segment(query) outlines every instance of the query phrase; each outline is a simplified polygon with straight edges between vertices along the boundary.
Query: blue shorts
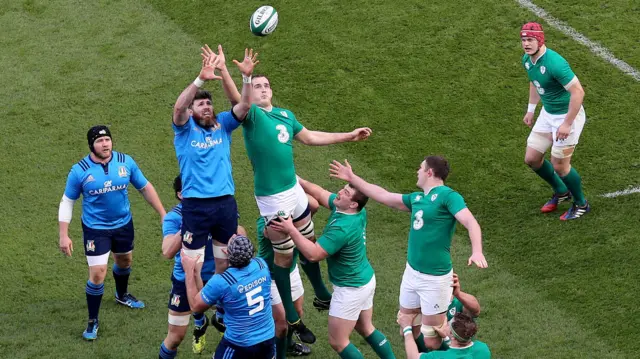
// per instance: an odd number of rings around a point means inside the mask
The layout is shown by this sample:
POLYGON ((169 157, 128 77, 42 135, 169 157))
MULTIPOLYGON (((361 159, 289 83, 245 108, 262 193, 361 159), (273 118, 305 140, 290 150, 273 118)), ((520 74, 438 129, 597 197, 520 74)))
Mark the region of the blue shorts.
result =
POLYGON ((241 347, 234 344, 229 341, 224 337, 223 337, 218 345, 215 353, 213 359, 230 359, 234 358, 249 359, 273 359, 275 356, 275 338, 272 338, 257 344, 247 347, 241 347))
MULTIPOLYGON (((184 281, 177 280, 172 273, 171 279, 172 283, 172 288, 170 293, 168 305, 168 309, 176 312, 183 313, 191 311, 187 296, 186 285, 184 281)), ((206 285, 207 281, 203 281, 203 284, 206 285)))
POLYGON ((99 256, 107 253, 110 251, 116 254, 128 253, 134 249, 134 226, 132 220, 124 226, 114 229, 95 229, 88 227, 83 223, 82 225, 83 231, 83 239, 86 256, 99 256))
POLYGON ((236 234, 238 222, 238 214, 237 205, 234 197, 229 195, 219 197, 202 199, 198 198, 184 198, 182 201, 182 233, 183 244, 186 248, 193 249, 199 249, 205 247, 210 234, 212 239, 221 243, 226 244, 233 235, 236 234))
POLYGON ((191 311, 190 306, 188 302, 187 294, 185 282, 177 280, 172 274, 171 278, 172 284, 172 288, 170 294, 168 305, 168 309, 177 312, 182 313, 191 311))

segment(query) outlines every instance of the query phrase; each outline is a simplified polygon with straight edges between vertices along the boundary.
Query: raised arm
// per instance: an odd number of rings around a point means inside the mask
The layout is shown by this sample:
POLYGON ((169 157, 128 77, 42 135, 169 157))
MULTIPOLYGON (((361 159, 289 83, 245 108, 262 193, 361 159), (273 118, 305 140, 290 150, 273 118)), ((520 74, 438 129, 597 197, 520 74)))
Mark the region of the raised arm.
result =
POLYGON ((260 62, 256 60, 258 53, 253 54, 253 49, 245 49, 245 56, 243 62, 238 62, 237 60, 233 60, 242 74, 243 80, 243 84, 240 102, 231 108, 237 120, 243 121, 251 108, 251 94, 252 90, 251 77, 254 67, 260 62))
POLYGON ((181 261, 185 275, 185 284, 187 293, 187 297, 191 310, 198 313, 203 313, 212 306, 203 300, 201 294, 202 286, 198 280, 200 274, 196 269, 197 258, 191 257, 183 252, 181 254, 181 261))
POLYGON ((216 56, 206 44, 205 46, 201 48, 202 66, 199 76, 190 84, 185 88, 178 98, 174 106, 173 115, 173 123, 177 126, 182 126, 189 120, 189 108, 199 88, 203 86, 206 81, 211 80, 219 80, 223 78, 215 74, 215 69, 214 64, 216 60, 216 56))
POLYGON ((332 164, 330 164, 330 176, 344 180, 348 182, 359 191, 375 201, 395 209, 403 211, 410 211, 403 202, 402 198, 402 194, 392 193, 379 186, 369 183, 353 173, 352 168, 346 159, 344 165, 339 162, 334 160, 332 164))
POLYGON ((304 144, 312 146, 320 146, 333 144, 347 142, 354 142, 364 140, 370 136, 373 131, 369 128, 359 128, 347 133, 333 133, 317 131, 313 131, 303 128, 294 138, 304 144))
POLYGON ((468 265, 474 264, 480 268, 487 268, 488 266, 487 262, 483 254, 481 228, 474 216, 468 208, 464 208, 455 214, 455 219, 459 222, 468 230, 472 248, 472 254, 468 261, 468 265))
POLYGON ((404 337, 405 349, 407 359, 419 359, 421 354, 418 348, 412 332, 412 324, 414 319, 417 314, 405 314, 399 312, 398 315, 397 322, 400 326, 401 333, 404 337))
POLYGON ((330 208, 329 203, 329 197, 331 196, 331 192, 328 191, 321 187, 302 178, 298 176, 299 182, 305 192, 306 193, 318 201, 319 204, 326 208, 330 208))
POLYGON ((479 316, 481 309, 479 302, 476 297, 472 295, 461 290, 460 283, 458 275, 454 273, 453 276, 453 294, 460 302, 463 306, 463 311, 475 317, 479 316))
POLYGON ((222 87, 224 92, 226 96, 230 102, 232 107, 239 103, 241 99, 241 95, 237 88, 235 83, 232 78, 226 66, 226 61, 222 46, 218 44, 218 51, 217 58, 215 63, 215 67, 219 70, 222 78, 222 87))

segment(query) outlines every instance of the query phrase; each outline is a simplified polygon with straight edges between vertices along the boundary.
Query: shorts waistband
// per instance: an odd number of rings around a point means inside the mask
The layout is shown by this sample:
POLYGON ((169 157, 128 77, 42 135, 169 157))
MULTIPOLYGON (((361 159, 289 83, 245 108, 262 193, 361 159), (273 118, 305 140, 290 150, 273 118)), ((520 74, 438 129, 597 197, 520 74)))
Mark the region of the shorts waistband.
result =
POLYGON ((217 203, 225 201, 229 201, 227 200, 232 199, 235 197, 232 195, 222 195, 224 196, 205 198, 194 198, 196 197, 188 198, 183 198, 182 201, 183 205, 188 204, 193 204, 197 205, 204 204, 210 204, 217 203))

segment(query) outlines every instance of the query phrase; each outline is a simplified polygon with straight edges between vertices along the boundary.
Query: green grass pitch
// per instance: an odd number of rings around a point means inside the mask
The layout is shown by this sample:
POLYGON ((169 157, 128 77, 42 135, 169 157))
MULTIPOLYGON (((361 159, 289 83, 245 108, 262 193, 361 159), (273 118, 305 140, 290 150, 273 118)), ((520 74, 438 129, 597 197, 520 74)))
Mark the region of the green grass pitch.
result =
MULTIPOLYGON (((375 132, 367 142, 320 148, 296 146, 297 173, 331 190, 343 184, 328 177, 329 160, 347 158, 362 177, 401 193, 415 190, 415 170, 425 154, 444 154, 453 166, 448 184, 462 193, 482 226, 488 270, 465 267, 470 250, 466 231, 458 230, 452 249, 455 270, 460 274, 463 289, 478 296, 483 308, 478 338, 488 343, 496 358, 636 358, 640 331, 638 219, 640 198, 637 194, 607 200, 597 195, 640 184, 639 84, 568 37, 546 26, 547 45, 566 57, 586 89, 585 105, 588 121, 573 160, 582 177, 593 212, 575 223, 560 223, 557 214, 544 216, 537 212, 552 191, 522 162, 528 129, 521 122, 527 103, 527 78, 520 64, 519 25, 536 18, 513 1, 396 1, 278 0, 271 3, 279 12, 280 23, 275 33, 262 39, 249 32, 248 18, 262 1, 78 0, 0 0, 0 199, 0 358, 154 358, 166 333, 171 262, 161 257, 161 231, 158 217, 137 193, 130 194, 137 236, 130 290, 148 305, 142 312, 115 306, 113 277, 106 278, 99 340, 86 344, 80 337, 87 317, 84 289, 87 276, 77 204, 70 234, 76 248, 72 258, 63 258, 58 249, 57 210, 69 167, 87 154, 85 131, 94 124, 110 125, 116 150, 132 155, 159 192, 166 208, 175 205, 170 184, 178 170, 172 143, 171 109, 180 91, 199 74, 201 44, 224 44, 230 69, 245 47, 256 48, 261 60, 256 71, 270 75, 276 104, 291 109, 308 129, 346 131, 365 125, 375 132)), ((369 207, 368 253, 377 275, 374 324, 388 336, 399 359, 405 355, 395 318, 400 281, 405 261, 409 216, 372 203, 369 207)), ((640 64, 640 48, 637 41, 638 7, 627 1, 541 1, 536 3, 637 68, 640 64)), ((235 132, 232 153, 241 221, 254 236, 257 210, 252 193, 252 176, 239 131, 235 132)), ((305 322, 318 336, 311 359, 335 356, 327 342, 326 316, 311 308, 312 290, 307 286, 305 322)), ((211 328, 206 351, 201 357, 191 353, 189 334, 180 349, 179 358, 211 357, 219 336, 211 328)), ((209 84, 217 111, 229 109, 219 84, 209 84)), ((356 333, 351 338, 367 359, 376 356, 356 333)), ((319 229, 324 226, 326 211, 316 218, 319 229)))

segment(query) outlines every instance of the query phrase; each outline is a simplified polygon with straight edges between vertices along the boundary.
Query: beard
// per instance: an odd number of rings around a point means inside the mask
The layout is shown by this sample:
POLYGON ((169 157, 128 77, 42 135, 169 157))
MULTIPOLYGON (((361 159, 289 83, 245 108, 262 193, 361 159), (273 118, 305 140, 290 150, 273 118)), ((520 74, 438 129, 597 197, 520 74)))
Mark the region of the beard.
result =
POLYGON ((211 111, 210 115, 208 112, 207 114, 203 116, 199 114, 193 113, 193 117, 196 122, 200 127, 208 129, 213 127, 217 125, 217 117, 215 113, 211 111))
POLYGON ((94 153, 99 159, 104 160, 108 159, 111 155, 112 150, 110 149, 106 149, 108 150, 103 150, 95 151, 94 153))

